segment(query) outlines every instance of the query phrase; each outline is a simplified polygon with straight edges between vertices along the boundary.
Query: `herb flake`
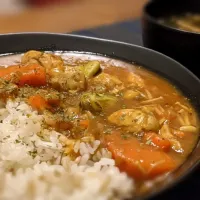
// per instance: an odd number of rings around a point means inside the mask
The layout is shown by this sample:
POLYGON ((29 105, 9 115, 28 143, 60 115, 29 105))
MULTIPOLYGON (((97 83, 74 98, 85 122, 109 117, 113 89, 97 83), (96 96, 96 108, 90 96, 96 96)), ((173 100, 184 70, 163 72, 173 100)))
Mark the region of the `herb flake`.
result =
POLYGON ((150 139, 148 140, 147 140, 146 144, 149 145, 151 144, 152 140, 150 139))

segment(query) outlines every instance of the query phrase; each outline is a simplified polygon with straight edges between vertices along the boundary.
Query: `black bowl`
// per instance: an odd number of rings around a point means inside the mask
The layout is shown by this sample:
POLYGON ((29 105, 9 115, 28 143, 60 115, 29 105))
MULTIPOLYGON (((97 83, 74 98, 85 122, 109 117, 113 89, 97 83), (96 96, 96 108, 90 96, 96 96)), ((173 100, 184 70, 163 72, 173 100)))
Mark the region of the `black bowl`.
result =
POLYGON ((171 57, 180 62, 192 71, 198 76, 200 77, 199 63, 200 61, 200 33, 194 33, 174 28, 161 24, 157 19, 165 17, 176 14, 175 15, 188 12, 195 13, 200 13, 200 0, 150 0, 144 8, 143 16, 142 20, 143 38, 143 42, 146 47, 156 50, 165 54, 171 57))
MULTIPOLYGON (((82 52, 90 52, 124 60, 130 62, 135 62, 142 65, 146 68, 159 74, 175 84, 185 95, 189 96, 198 113, 200 113, 200 80, 193 74, 179 63, 162 54, 146 48, 115 41, 70 35, 58 34, 36 33, 29 33, 27 34, 23 33, 21 34, 16 34, 0 35, 0 54, 11 53, 24 52, 31 49, 38 50, 54 50, 82 52)), ((159 195, 165 191, 167 191, 174 186, 181 182, 193 172, 196 167, 200 165, 200 140, 193 151, 184 164, 168 176, 164 181, 162 180, 156 184, 156 188, 149 193, 141 196, 137 196, 134 200, 149 199, 159 195)))

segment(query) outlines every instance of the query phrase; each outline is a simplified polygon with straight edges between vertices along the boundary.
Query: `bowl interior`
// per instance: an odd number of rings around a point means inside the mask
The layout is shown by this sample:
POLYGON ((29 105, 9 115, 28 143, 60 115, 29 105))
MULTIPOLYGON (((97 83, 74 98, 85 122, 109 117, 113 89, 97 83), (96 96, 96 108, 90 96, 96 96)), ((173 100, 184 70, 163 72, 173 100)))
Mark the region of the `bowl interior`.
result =
POLYGON ((165 54, 173 58, 181 63, 200 77, 199 68, 198 70, 199 57, 200 37, 200 33, 196 32, 192 32, 177 28, 175 26, 171 26, 165 23, 162 23, 159 19, 167 18, 173 15, 177 16, 182 14, 191 13, 200 14, 200 0, 175 0, 177 1, 169 0, 150 0, 144 8, 142 24, 143 34, 143 44, 149 48, 156 50, 165 54))
POLYGON ((169 0, 153 0, 149 2, 145 8, 145 12, 150 16, 157 19, 157 18, 170 16, 171 15, 178 15, 178 14, 191 12, 192 13, 200 13, 200 1, 198 0, 175 0, 177 1, 169 0))
MULTIPOLYGON (((22 52, 33 49, 36 50, 55 50, 81 52, 92 52, 96 54, 106 55, 111 57, 116 58, 130 62, 136 62, 142 65, 146 68, 157 73, 173 82, 185 95, 189 96, 198 113, 200 113, 200 80, 188 70, 178 63, 170 58, 152 50, 137 46, 123 43, 99 39, 78 36, 57 34, 35 33, 30 33, 28 34, 18 34, 0 35, 0 54, 22 52)), ((161 180, 156 186, 156 190, 153 191, 145 196, 138 197, 138 199, 143 199, 153 197, 158 194, 162 191, 166 190, 172 186, 175 185, 193 171, 196 166, 200 164, 200 143, 198 140, 198 144, 185 163, 178 169, 168 178, 164 180, 166 181, 161 180)))

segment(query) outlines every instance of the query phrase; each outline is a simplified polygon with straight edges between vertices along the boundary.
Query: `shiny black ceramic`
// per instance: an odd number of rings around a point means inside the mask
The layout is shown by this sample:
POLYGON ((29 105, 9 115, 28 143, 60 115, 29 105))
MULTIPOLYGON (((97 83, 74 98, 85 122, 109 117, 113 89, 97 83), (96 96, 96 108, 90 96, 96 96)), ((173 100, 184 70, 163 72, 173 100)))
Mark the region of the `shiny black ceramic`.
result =
POLYGON ((200 77, 200 33, 194 33, 170 27, 162 24, 158 22, 159 18, 167 17, 171 15, 175 15, 187 12, 194 13, 200 13, 200 0, 150 0, 144 8, 143 16, 142 20, 143 42, 146 47, 156 50, 165 54, 171 57, 180 62, 192 71, 198 76, 200 77))
MULTIPOLYGON (((11 53, 24 52, 28 50, 50 50, 52 51, 57 50, 66 51, 87 52, 104 55, 109 57, 116 58, 130 62, 135 62, 142 65, 147 69, 159 74, 175 84, 183 93, 189 97, 199 113, 200 103, 200 80, 187 69, 177 62, 162 54, 146 48, 129 44, 113 41, 93 38, 62 34, 33 33, 23 34, 16 34, 0 35, 0 54, 11 53)), ((198 142, 197 146, 184 164, 167 178, 156 185, 156 189, 145 195, 136 197, 137 200, 151 199, 157 197, 158 199, 165 198, 158 196, 166 194, 163 192, 169 191, 170 188, 173 188, 188 178, 200 163, 200 142, 198 142)))

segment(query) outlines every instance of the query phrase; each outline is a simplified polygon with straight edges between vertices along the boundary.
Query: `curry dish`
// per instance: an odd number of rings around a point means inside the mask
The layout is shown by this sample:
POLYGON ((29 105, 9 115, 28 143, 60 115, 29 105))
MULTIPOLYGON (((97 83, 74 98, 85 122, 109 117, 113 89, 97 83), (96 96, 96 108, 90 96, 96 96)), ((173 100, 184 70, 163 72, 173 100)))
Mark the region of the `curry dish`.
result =
MULTIPOLYGON (((73 146, 77 140, 92 141, 99 140, 101 143, 97 150, 101 148, 106 148, 111 154, 121 172, 126 172, 128 176, 139 181, 153 178, 172 171, 182 164, 194 147, 198 138, 198 118, 189 100, 185 97, 171 84, 163 78, 136 65, 132 65, 131 69, 124 67, 119 67, 97 59, 90 59, 70 58, 66 56, 62 59, 62 54, 56 54, 49 52, 29 51, 21 56, 21 61, 14 65, 0 67, 0 94, 1 104, 5 104, 9 100, 18 100, 27 103, 31 108, 44 116, 43 128, 49 130, 54 130, 60 133, 59 140, 62 145, 62 154, 69 156, 73 161, 80 155, 79 152, 75 152, 73 146)), ((37 135, 44 141, 49 141, 49 135, 41 131, 37 135)), ((35 152, 32 152, 32 156, 35 156, 35 152)))

